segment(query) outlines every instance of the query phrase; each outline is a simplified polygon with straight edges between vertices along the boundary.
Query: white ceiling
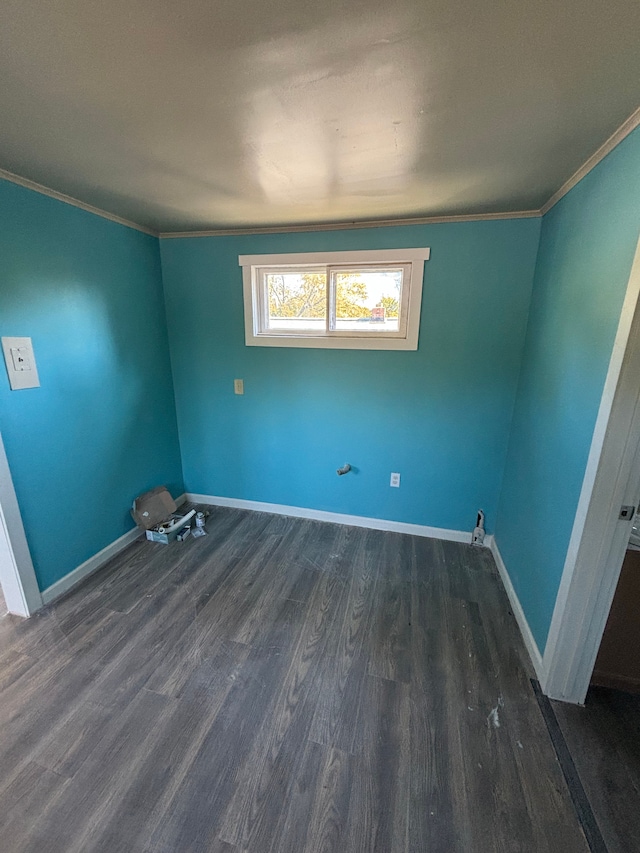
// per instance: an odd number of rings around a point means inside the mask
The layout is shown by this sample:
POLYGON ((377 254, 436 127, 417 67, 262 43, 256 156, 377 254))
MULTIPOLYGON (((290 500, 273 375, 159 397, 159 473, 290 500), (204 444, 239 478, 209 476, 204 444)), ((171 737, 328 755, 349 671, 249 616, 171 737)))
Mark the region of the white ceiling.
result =
POLYGON ((164 231, 367 220, 538 209, 637 107, 640 101, 640 2, 636 0, 482 0, 271 0, 0 0, 0 167, 155 230, 164 231))

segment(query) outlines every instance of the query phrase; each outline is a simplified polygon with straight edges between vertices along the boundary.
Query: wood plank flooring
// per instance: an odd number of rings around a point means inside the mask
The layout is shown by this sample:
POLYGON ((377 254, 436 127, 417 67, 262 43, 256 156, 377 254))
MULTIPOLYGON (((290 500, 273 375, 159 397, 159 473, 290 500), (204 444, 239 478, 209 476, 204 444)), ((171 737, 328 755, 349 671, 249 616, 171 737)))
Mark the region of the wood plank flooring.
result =
POLYGON ((238 510, 212 508, 205 538, 164 546, 139 540, 65 598, 24 622, 10 615, 0 619, 0 841, 3 853, 125 853, 333 853, 472 853, 478 851, 587 853, 587 848, 531 686, 526 655, 489 551, 453 543, 238 510))
POLYGON ((607 850, 611 853, 624 853, 640 849, 640 731, 640 696, 602 687, 590 687, 584 707, 551 702, 559 726, 572 758, 607 850))

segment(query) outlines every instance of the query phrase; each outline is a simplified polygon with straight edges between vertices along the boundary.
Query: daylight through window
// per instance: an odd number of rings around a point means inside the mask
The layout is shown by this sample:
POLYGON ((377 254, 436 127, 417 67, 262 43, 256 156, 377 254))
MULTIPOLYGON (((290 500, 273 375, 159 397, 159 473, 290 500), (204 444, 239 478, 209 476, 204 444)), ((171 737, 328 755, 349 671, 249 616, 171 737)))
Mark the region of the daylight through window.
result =
POLYGON ((371 253, 327 253, 323 264, 319 255, 271 256, 243 256, 239 260, 244 269, 246 340, 248 345, 388 349, 417 349, 417 343, 424 260, 428 257, 428 249, 382 251, 371 253))

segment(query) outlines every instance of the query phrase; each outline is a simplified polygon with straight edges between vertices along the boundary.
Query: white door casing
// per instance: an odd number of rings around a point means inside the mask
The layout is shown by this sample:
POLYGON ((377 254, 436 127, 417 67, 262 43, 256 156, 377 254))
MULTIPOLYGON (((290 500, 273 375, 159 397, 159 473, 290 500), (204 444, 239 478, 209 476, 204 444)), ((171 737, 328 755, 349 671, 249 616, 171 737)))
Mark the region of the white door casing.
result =
POLYGON ((0 436, 0 580, 6 603, 9 612, 26 617, 42 607, 42 600, 26 538, 19 508, 1 435, 0 436))
POLYGON ((632 268, 595 427, 583 484, 543 659, 543 691, 553 698, 581 704, 585 699, 618 580, 633 521, 618 519, 622 505, 636 505, 640 499, 640 308, 638 301, 640 290, 640 244, 639 240, 632 268))

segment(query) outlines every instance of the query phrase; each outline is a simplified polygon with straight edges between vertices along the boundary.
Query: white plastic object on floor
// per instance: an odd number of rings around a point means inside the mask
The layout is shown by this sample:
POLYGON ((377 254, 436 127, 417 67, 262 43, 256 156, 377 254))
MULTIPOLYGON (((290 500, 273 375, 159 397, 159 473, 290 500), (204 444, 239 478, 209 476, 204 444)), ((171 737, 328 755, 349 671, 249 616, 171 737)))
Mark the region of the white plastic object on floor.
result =
POLYGON ((485 517, 483 510, 479 509, 477 517, 476 526, 472 534, 471 544, 481 546, 484 544, 485 531, 484 527, 485 517))

